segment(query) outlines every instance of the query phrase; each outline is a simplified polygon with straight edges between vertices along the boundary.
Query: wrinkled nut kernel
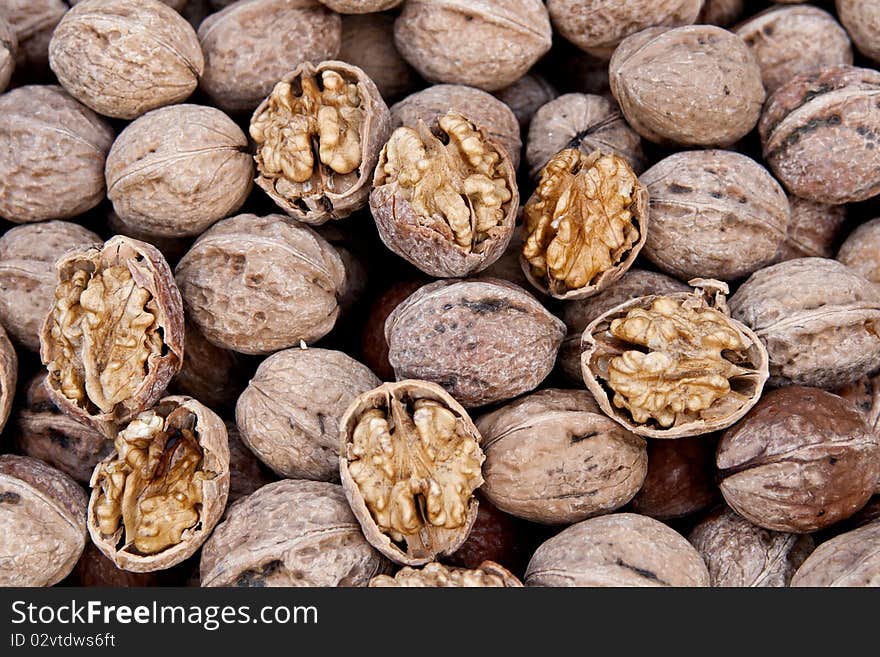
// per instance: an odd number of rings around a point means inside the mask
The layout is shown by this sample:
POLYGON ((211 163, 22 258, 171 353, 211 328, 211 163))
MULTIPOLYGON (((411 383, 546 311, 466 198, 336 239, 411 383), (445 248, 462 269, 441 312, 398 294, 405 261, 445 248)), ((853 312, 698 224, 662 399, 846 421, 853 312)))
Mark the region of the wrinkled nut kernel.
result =
POLYGON ((375 84, 386 102, 396 99, 412 90, 418 84, 418 76, 412 68, 402 57, 394 45, 393 36, 394 17, 388 14, 378 14, 370 13, 361 15, 350 14, 342 17, 342 36, 338 59, 361 68, 375 84))
POLYGON ((15 351, 4 330, 0 326, 0 432, 2 432, 11 411, 13 397, 15 393, 17 380, 17 359, 15 351))
POLYGON ((320 0, 321 3, 338 13, 345 14, 365 14, 384 11, 395 8, 401 4, 404 0, 320 0))
POLYGON ((880 6, 876 2, 863 0, 836 0, 836 7, 839 19, 849 34, 859 51, 874 62, 880 62, 880 10, 880 6))
POLYGON ((456 588, 477 587, 522 587, 522 583, 511 573, 500 565, 487 560, 475 569, 451 567, 434 562, 430 563, 418 569, 404 567, 393 576, 381 575, 375 577, 369 582, 369 587, 452 587, 456 588))
POLYGON ((480 271, 500 257, 509 242, 515 221, 519 198, 513 169, 505 153, 489 139, 484 131, 459 114, 450 112, 439 118, 435 135, 422 120, 415 128, 403 127, 397 128, 381 151, 374 177, 370 206, 381 238, 388 248, 430 275, 443 277, 464 276, 480 271))
POLYGON ((791 587, 880 587, 880 520, 875 520, 865 526, 842 534, 820 545, 804 562, 791 579, 791 587))
POLYGON ((57 281, 53 305, 41 329, 41 358, 49 373, 47 383, 51 398, 62 411, 111 436, 112 425, 126 420, 158 401, 171 379, 180 369, 183 358, 184 332, 182 301, 169 267, 160 252, 149 244, 117 235, 103 245, 69 252, 56 263, 57 281))
POLYGON ((255 111, 250 124, 250 134, 257 146, 255 158, 259 172, 256 182, 278 206, 297 219, 313 225, 348 216, 368 201, 370 179, 381 147, 390 134, 390 114, 376 86, 360 68, 338 61, 326 61, 315 65, 305 62, 284 77, 255 111))
POLYGON ((711 280, 693 279, 694 292, 641 297, 616 307, 597 318, 584 331, 582 346, 582 370, 585 382, 605 413, 635 433, 654 438, 673 438, 703 434, 729 426, 744 415, 758 400, 768 376, 767 352, 756 334, 739 322, 730 318, 724 299, 728 289, 726 284, 711 280))
POLYGON ((846 206, 821 204, 794 196, 789 196, 791 216, 785 241, 781 244, 775 261, 781 261, 804 257, 818 257, 829 258, 833 257, 839 233, 844 224, 847 215, 846 206))
POLYGON ((18 49, 18 41, 15 32, 7 21, 0 14, 0 93, 6 90, 12 76, 15 66, 15 62, 18 49))
POLYGON ((340 423, 340 474, 345 494, 369 542, 389 558, 404 565, 424 565, 439 555, 451 554, 464 542, 475 520, 478 506, 473 493, 483 482, 480 472, 484 457, 479 445, 480 435, 464 409, 438 385, 422 381, 411 380, 385 384, 358 397, 347 410, 340 423))
POLYGON ((534 286, 546 294, 562 299, 574 299, 593 295, 611 285, 630 267, 647 239, 648 229, 648 195, 634 171, 621 156, 596 151, 589 155, 575 149, 566 149, 554 156, 541 171, 539 186, 524 207, 525 229, 522 256, 523 271, 534 286))
POLYGON ((3 18, 8 22, 15 34, 19 45, 16 55, 16 67, 20 69, 30 69, 41 74, 48 66, 48 46, 55 27, 69 9, 68 4, 63 0, 4 0, 2 7, 3 18))
POLYGON ((169 568, 194 554, 214 529, 226 506, 230 480, 228 439, 223 421, 200 403, 188 397, 166 397, 155 407, 138 415, 116 435, 114 452, 97 466, 89 483, 92 489, 88 513, 89 532, 96 546, 120 568, 134 572, 149 572, 169 568))
POLYGON ((880 218, 875 218, 857 227, 847 238, 841 246, 836 259, 861 275, 866 279, 875 283, 880 283, 880 218))

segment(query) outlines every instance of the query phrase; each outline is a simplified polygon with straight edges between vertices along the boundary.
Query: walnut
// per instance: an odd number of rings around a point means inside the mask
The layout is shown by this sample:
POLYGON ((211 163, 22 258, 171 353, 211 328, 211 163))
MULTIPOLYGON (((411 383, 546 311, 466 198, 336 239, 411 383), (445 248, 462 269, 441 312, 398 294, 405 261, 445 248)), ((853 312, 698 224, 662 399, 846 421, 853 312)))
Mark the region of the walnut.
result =
POLYGON ((195 324, 187 320, 185 324, 184 358, 182 366, 170 383, 170 388, 176 392, 197 399, 215 411, 233 406, 246 383, 242 376, 242 363, 240 357, 234 352, 216 346, 207 340, 195 324))
POLYGON ((389 564, 364 538, 339 485, 321 482, 297 480, 284 480, 264 486, 230 508, 223 522, 219 524, 203 548, 200 565, 201 586, 209 586, 366 586, 372 577, 387 570, 389 564))
POLYGON ((16 57, 18 49, 18 41, 15 32, 7 21, 0 14, 0 93, 4 92, 8 86, 14 70, 16 57))
POLYGON ((554 531, 554 528, 541 528, 535 533, 535 525, 501 511, 477 492, 477 497, 479 504, 476 520, 465 542, 453 553, 444 558, 445 563, 468 569, 477 569, 486 561, 493 561, 516 573, 523 572, 534 549, 541 540, 542 531, 554 531))
POLYGON ((383 98, 387 102, 400 97, 412 90, 417 84, 418 77, 414 70, 403 58, 394 46, 393 33, 394 16, 386 14, 351 14, 342 17, 342 39, 338 59, 358 67, 375 83, 383 98))
POLYGON ((339 313, 338 301, 346 288, 346 274, 342 260, 333 247, 311 229, 297 224, 280 215, 259 216, 244 214, 218 222, 198 239, 176 268, 176 278, 186 305, 188 319, 196 324, 207 340, 220 347, 248 354, 268 353, 304 342, 310 343, 320 339, 332 329, 339 313))
POLYGON ((481 276, 500 279, 514 284, 525 289, 529 289, 531 285, 520 263, 524 237, 524 227, 520 224, 515 227, 507 248, 497 260, 481 272, 481 276))
POLYGON ((846 205, 828 205, 806 200, 795 196, 789 196, 791 216, 785 241, 781 244, 777 253, 776 261, 780 261, 809 256, 829 258, 833 257, 838 235, 846 219, 846 205))
POLYGON ((144 587, 170 585, 182 586, 183 582, 174 577, 169 578, 168 574, 177 574, 174 570, 145 573, 134 573, 117 568, 113 561, 109 559, 92 543, 88 542, 80 558, 71 574, 70 583, 76 586, 91 587, 144 587))
MULTIPOLYGON (((834 392, 840 396, 854 403, 875 434, 880 435, 880 374, 866 375, 834 392)), ((878 482, 878 492, 880 492, 880 482, 878 482)))
POLYGON ((404 0, 319 0, 325 5, 334 11, 343 14, 365 14, 384 11, 395 8, 401 4, 404 0))
POLYGON ((97 466, 89 483, 92 489, 88 512, 88 527, 93 543, 120 568, 134 572, 148 572, 166 569, 187 559, 203 544, 219 520, 226 505, 229 487, 229 451, 226 431, 222 420, 206 407, 189 397, 174 396, 163 398, 157 406, 138 415, 116 434, 114 452, 97 466))
POLYGON ((430 275, 447 277, 468 275, 483 269, 499 258, 508 244, 514 226, 519 199, 514 171, 503 149, 492 141, 482 129, 460 114, 449 112, 440 118, 433 132, 422 120, 414 128, 404 127, 397 128, 381 151, 373 180, 370 205, 380 237, 388 248, 430 275))
POLYGON ((47 67, 49 58, 48 51, 50 39, 56 26, 69 9, 64 0, 4 0, 2 7, 2 14, 13 30, 19 45, 16 55, 16 68, 21 69, 30 69, 41 74, 47 67))
POLYGON ((804 562, 791 579, 791 587, 880 587, 880 520, 875 520, 865 526, 842 534, 820 545, 804 562))
POLYGON ((49 372, 47 383, 50 396, 62 411, 111 436, 113 424, 127 420, 156 402, 173 376, 180 368, 183 357, 183 311, 181 299, 170 270, 162 255, 152 245, 116 235, 103 245, 70 251, 56 263, 57 281, 53 303, 40 332, 41 357, 49 372))
POLYGON ((841 246, 837 255, 838 260, 860 274, 866 279, 876 283, 880 283, 880 218, 875 218, 857 227, 847 238, 841 246))
POLYGON ((721 27, 728 27, 734 24, 743 14, 745 7, 745 0, 705 0, 699 16, 695 23, 717 25, 721 27))
MULTIPOLYGON (((188 5, 189 0, 158 0, 179 12, 180 12, 188 5)), ((75 6, 75 5, 85 1, 86 0, 66 0, 70 6, 75 6)))
POLYGON ((596 151, 588 156, 578 149, 566 149, 553 156, 542 170, 538 187, 526 204, 524 210, 525 231, 521 263, 527 278, 537 289, 556 298, 573 299, 591 296, 611 285, 632 265, 645 242, 648 232, 648 194, 630 165, 620 156, 596 151))
POLYGON ((298 220, 315 225, 345 217, 366 204, 370 192, 369 183, 381 147, 390 134, 390 114, 376 86, 361 69, 343 62, 326 61, 315 65, 305 61, 283 78, 255 111, 250 124, 250 135, 256 143, 257 183, 279 207, 298 220))
POLYGON ((479 445, 480 435, 464 409, 439 386, 424 381, 406 380, 396 383, 386 383, 357 397, 340 420, 340 473, 343 489, 368 541, 377 549, 395 562, 407 565, 423 565, 442 555, 451 554, 464 542, 475 520, 478 504, 472 493, 484 482, 480 472, 484 457, 479 445))
POLYGON ((2 432, 11 411, 13 397, 15 393, 17 381, 17 370, 18 366, 16 353, 4 330, 0 326, 0 432, 2 432))
POLYGON ((192 245, 194 241, 194 237, 172 237, 155 235, 142 230, 138 225, 122 221, 110 207, 104 216, 104 228, 107 233, 113 235, 121 235, 149 243, 156 247, 163 255, 171 266, 175 265, 192 245))
POLYGON ((204 59, 194 30, 180 14, 166 5, 154 0, 90 0, 71 9, 56 27, 49 45, 50 66, 61 84, 71 95, 98 113, 116 118, 133 119, 152 109, 185 100, 195 89, 204 67, 204 59))
POLYGON ((530 72, 509 86, 495 92, 494 95, 512 110, 519 123, 521 131, 527 131, 536 112, 543 106, 559 96, 559 92, 542 76, 534 72, 530 72))
POLYGON ((230 462, 230 482, 228 499, 230 504, 255 492, 260 488, 279 480, 256 456, 245 444, 241 439, 237 426, 232 422, 224 422, 229 440, 230 462))
POLYGON ((379 574, 369 582, 369 587, 424 587, 428 588, 447 587, 461 588, 476 587, 522 587, 522 583, 505 568, 491 561, 486 561, 475 569, 448 567, 436 562, 429 563, 418 569, 404 567, 393 576, 379 574))
POLYGON ((645 296, 617 306, 594 320, 583 333, 582 370, 585 382, 605 413, 635 433, 654 438, 672 438, 703 434, 729 426, 738 420, 757 402, 768 376, 767 352, 756 334, 729 316, 724 299, 728 285, 717 281, 694 279, 695 292, 645 296))
POLYGON ((880 21, 880 7, 876 2, 863 0, 836 0, 837 13, 841 22, 846 29, 859 51, 874 62, 880 62, 880 21))
POLYGON ((245 134, 229 117, 215 108, 186 104, 166 107, 148 112, 127 126, 116 139, 107 157, 106 166, 107 193, 122 226, 134 228, 143 234, 170 237, 199 235, 215 222, 232 214, 244 203, 251 189, 254 169, 245 134))
POLYGON ((104 175, 105 158, 113 140, 113 131, 107 123, 55 85, 30 85, 14 89, 0 96, 0 216, 15 223, 23 223, 71 217, 91 209, 103 199, 105 190, 104 175))

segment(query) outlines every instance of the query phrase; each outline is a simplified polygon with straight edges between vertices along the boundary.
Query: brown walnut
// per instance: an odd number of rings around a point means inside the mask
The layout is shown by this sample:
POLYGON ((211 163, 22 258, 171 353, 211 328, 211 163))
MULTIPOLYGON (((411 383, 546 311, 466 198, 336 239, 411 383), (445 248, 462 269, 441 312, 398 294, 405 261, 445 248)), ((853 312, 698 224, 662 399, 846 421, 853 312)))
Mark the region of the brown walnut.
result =
MULTIPOLYGON (((92 543, 88 542, 80 558, 71 574, 71 583, 76 586, 93 587, 152 587, 166 585, 166 579, 163 575, 169 572, 134 573, 120 569, 92 543)), ((167 584, 174 585, 183 584, 173 580, 167 584)))
POLYGON ((338 59, 358 67, 375 83, 384 100, 388 103, 413 90, 418 81, 418 76, 397 50, 393 40, 394 17, 388 14, 369 13, 346 15, 342 17, 342 36, 338 59))
MULTIPOLYGON (((854 403, 875 434, 880 435, 880 374, 866 375, 834 392, 840 396, 854 403)), ((878 482, 878 492, 880 492, 880 482, 878 482)))
POLYGON ((866 279, 874 283, 880 283, 880 218, 875 218, 857 227, 847 238, 841 246, 837 255, 838 260, 860 274, 866 279))
POLYGON ((18 366, 16 353, 4 330, 0 326, 0 432, 2 432, 12 408, 12 401, 15 394, 18 374, 17 370, 18 366))
POLYGON ((846 206, 821 204, 794 196, 789 196, 791 216, 785 241, 780 246, 776 259, 780 261, 810 256, 828 258, 833 257, 838 235, 846 219, 846 206))
POLYGON ((320 0, 320 2, 334 11, 343 14, 367 14, 375 12, 380 12, 395 8, 401 4, 404 0, 320 0))
POLYGON ((511 85, 495 92, 495 96, 511 109, 519 123, 521 132, 528 130, 533 118, 538 110, 543 106, 559 96, 559 92, 542 76, 533 72, 529 72, 511 85))
POLYGON ((865 526, 842 534, 820 545, 804 562, 791 579, 791 587, 880 587, 880 520, 875 520, 865 526))
POLYGON ((477 569, 484 561, 493 561, 516 573, 523 572, 534 548, 537 544, 533 536, 534 525, 501 511, 477 492, 479 504, 476 520, 465 542, 453 553, 443 558, 445 563, 469 569, 477 569))
POLYGON ((4 0, 2 7, 2 15, 14 31, 19 46, 16 55, 16 67, 21 70, 29 69, 40 74, 48 67, 49 55, 49 42, 56 26, 68 10, 68 4, 62 0, 4 0))
POLYGON ((429 588, 444 587, 466 588, 471 587, 523 587, 522 583, 505 568, 494 562, 486 561, 475 569, 451 567, 435 562, 429 563, 418 569, 404 567, 393 576, 387 575, 379 575, 370 580, 369 587, 425 587, 429 588))
POLYGON ((0 14, 0 93, 4 92, 8 86, 14 70, 18 46, 18 40, 15 32, 11 26, 4 17, 0 14))
POLYGON ((745 8, 746 0, 705 0, 699 16, 695 23, 719 25, 721 27, 728 27, 732 25, 743 15, 745 8))
POLYGON ((836 7, 839 19, 849 34, 859 51, 875 62, 880 62, 880 5, 872 0, 836 0, 836 7))
POLYGON ((184 358, 182 366, 170 383, 170 389, 177 393, 193 397, 215 411, 233 407, 239 395, 247 384, 242 375, 242 361, 236 353, 216 346, 207 340, 195 324, 187 321, 185 325, 184 358))
POLYGON ((232 422, 224 421, 229 441, 230 461, 230 482, 228 500, 230 504, 255 492, 261 487, 279 480, 256 456, 241 439, 237 426, 232 422))

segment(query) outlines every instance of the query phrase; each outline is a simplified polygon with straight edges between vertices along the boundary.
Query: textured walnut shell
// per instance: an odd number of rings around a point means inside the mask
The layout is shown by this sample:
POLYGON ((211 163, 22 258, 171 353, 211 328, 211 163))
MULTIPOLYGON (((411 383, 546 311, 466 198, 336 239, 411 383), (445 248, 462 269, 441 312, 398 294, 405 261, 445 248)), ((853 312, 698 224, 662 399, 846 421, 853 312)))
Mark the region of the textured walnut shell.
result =
MULTIPOLYGON (((507 248, 498 259, 481 272, 481 276, 502 279, 525 289, 530 289, 531 284, 526 276, 520 263, 523 244, 523 226, 520 224, 515 227, 507 248)), ((522 212, 522 207, 518 216, 521 218, 522 212)))
POLYGON ((330 244, 309 228, 290 222, 282 215, 259 216, 246 214, 220 221, 200 237, 176 267, 176 278, 186 305, 188 318, 196 324, 208 340, 220 347, 248 354, 268 353, 304 342, 317 341, 332 329, 339 313, 338 300, 345 288, 346 276, 342 260, 330 244))
POLYGON ((107 123, 55 85, 31 85, 14 89, 0 96, 0 216, 15 223, 23 223, 71 217, 91 209, 103 199, 105 189, 103 173, 105 158, 113 140, 113 131, 107 123))
POLYGON ((0 93, 6 90, 13 73, 18 49, 18 41, 15 32, 7 21, 0 15, 0 93))
POLYGON ((107 193, 121 225, 134 228, 143 234, 170 237, 199 235, 215 222, 232 214, 244 203, 251 189, 254 167, 246 136, 230 118, 215 108, 186 104, 166 107, 148 112, 127 126, 116 139, 107 157, 106 166, 107 193))
POLYGON ((836 0, 836 7, 839 19, 849 34, 859 51, 874 62, 880 62, 880 6, 869 0, 836 0))
POLYGON ((17 383, 17 359, 15 351, 4 330, 0 326, 0 431, 1 433, 10 414, 17 383))
POLYGON ((393 576, 387 575, 379 575, 370 580, 369 587, 419 587, 423 588, 454 587, 460 588, 471 587, 522 587, 523 585, 512 573, 499 564, 486 560, 475 569, 449 567, 437 562, 429 563, 419 569, 404 567, 393 576))
MULTIPOLYGON (((190 0, 158 0, 179 12, 180 12, 186 7, 190 0)), ((86 0, 66 0, 70 6, 74 6, 86 0)), ((192 4, 197 4, 199 0, 194 0, 192 4)))
POLYGON ((387 103, 409 92, 416 86, 418 77, 414 70, 403 58, 394 46, 393 35, 394 16, 386 14, 370 14, 361 15, 347 15, 342 17, 342 36, 338 59, 358 67, 363 70, 375 84, 387 103))
POLYGON ((821 544, 804 562, 791 579, 791 587, 880 587, 880 520, 875 520, 860 528, 847 532, 821 544))
POLYGON ((364 538, 339 485, 329 483, 298 480, 283 480, 265 486, 230 508, 223 522, 218 525, 202 551, 200 569, 202 586, 365 586, 374 575, 388 570, 387 562, 364 538))
POLYGON ((493 561, 516 573, 522 573, 536 544, 531 531, 534 526, 499 510, 478 493, 479 506, 477 516, 466 541, 453 553, 444 558, 444 562, 466 568, 478 568, 484 561, 493 561))
POLYGON ((335 482, 339 481, 339 419, 357 396, 380 385, 380 381, 369 369, 340 351, 292 348, 275 353, 262 362, 236 404, 236 421, 243 441, 263 462, 282 477, 335 482))
POLYGON ((768 100, 758 126, 765 159, 777 177, 791 193, 819 203, 838 204, 865 200, 880 192, 880 152, 875 134, 880 130, 880 71, 848 66, 827 67, 819 72, 798 75, 779 88, 768 100))
POLYGON ((748 134, 758 121, 765 96, 759 67, 753 55, 741 38, 717 26, 698 25, 678 28, 649 28, 626 38, 615 51, 610 63, 609 72, 611 89, 631 127, 645 138, 660 143, 671 143, 686 146, 729 146, 748 134))
POLYGON ((772 262, 785 239, 790 219, 789 202, 783 189, 762 166, 747 156, 732 151, 714 150, 698 150, 676 153, 660 161, 642 175, 641 180, 648 189, 651 223, 643 253, 661 270, 684 280, 699 276, 729 281, 743 277, 772 262))
POLYGON ((781 245, 776 257, 778 261, 811 256, 828 258, 833 257, 837 238, 846 218, 846 206, 820 204, 793 196, 789 196, 791 216, 785 241, 781 245))
POLYGON ((423 286, 397 307, 386 320, 385 333, 389 348, 389 360, 398 378, 417 378, 438 383, 466 407, 474 407, 509 399, 535 388, 550 372, 565 332, 564 324, 544 309, 534 297, 515 285, 498 279, 478 279, 459 281, 439 281, 423 286))
POLYGON ((525 575, 525 586, 580 587, 587 586, 610 587, 709 587, 709 574, 700 556, 684 537, 660 522, 647 517, 628 513, 619 513, 586 520, 571 526, 542 544, 531 559, 525 575))
MULTIPOLYGON (((854 403, 869 425, 876 434, 880 435, 880 374, 875 374, 862 377, 854 382, 835 391, 840 396, 854 403)), ((878 482, 878 492, 880 492, 880 482, 878 482)))
POLYGON ((71 9, 56 27, 49 46, 50 66, 64 88, 73 96, 98 113, 116 118, 133 119, 152 109, 185 100, 195 89, 204 68, 204 59, 194 30, 181 15, 166 5, 154 0, 91 0, 71 9))
POLYGON ((838 260, 864 277, 874 283, 880 283, 880 218, 875 218, 857 227, 847 238, 841 246, 837 255, 838 260))
POLYGON ((48 64, 48 47, 54 29, 70 7, 62 0, 4 0, 2 8, 3 17, 14 30, 19 45, 16 55, 16 68, 29 69, 41 74, 48 64))
POLYGON ((401 4, 404 0, 320 0, 321 3, 338 13, 345 14, 365 14, 384 11, 395 8, 401 4))
POLYGON ((242 441, 237 426, 231 422, 224 422, 229 440, 230 462, 230 482, 228 500, 230 504, 255 492, 260 488, 278 480, 262 463, 250 449, 242 441))
POLYGON ((408 0, 395 23, 394 38, 398 49, 404 57, 428 81, 469 85, 491 91, 506 87, 524 75, 539 58, 550 49, 552 32, 547 9, 540 0, 477 0, 464 4, 454 0, 408 0))
POLYGON ((770 361, 771 382, 780 385, 791 383, 828 388, 835 388, 851 382, 875 369, 880 361, 880 337, 877 333, 880 320, 880 289, 872 285, 855 272, 837 261, 821 258, 798 258, 757 270, 730 299, 730 309, 733 317, 750 327, 766 345, 770 361))
POLYGON ((771 530, 803 533, 825 528, 852 515, 866 504, 880 481, 880 436, 875 435, 852 403, 822 390, 797 386, 789 386, 768 392, 744 419, 724 433, 716 457, 722 495, 735 511, 758 526, 771 530))
POLYGON ((695 23, 710 24, 717 25, 721 27, 728 27, 732 25, 741 17, 744 12, 746 2, 743 0, 705 0, 699 16, 695 23))
POLYGON ((602 413, 588 391, 549 389, 527 395, 479 419, 476 424, 483 438, 482 445, 486 458, 483 468, 484 483, 480 490, 497 508, 513 515, 544 524, 569 524, 618 509, 627 503, 642 486, 648 466, 645 440, 625 430, 602 413))
POLYGON ((216 346, 207 340, 198 328, 191 322, 187 321, 185 325, 184 358, 181 369, 171 381, 170 388, 177 393, 193 397, 214 410, 231 408, 247 383, 242 376, 242 361, 236 353, 216 346))
POLYGON ((166 569, 182 562, 193 555, 209 537, 222 516, 226 506, 230 482, 229 450, 227 435, 223 421, 209 409, 194 399, 184 396, 170 396, 163 398, 153 410, 160 416, 165 417, 179 409, 185 409, 194 419, 192 430, 202 451, 202 458, 198 469, 214 473, 214 477, 201 482, 201 503, 198 507, 198 523, 184 532, 179 543, 152 554, 141 554, 131 546, 122 543, 124 531, 121 525, 114 535, 105 535, 99 527, 96 511, 101 491, 101 466, 121 458, 115 449, 95 470, 90 483, 92 489, 88 509, 88 530, 94 544, 121 569, 133 572, 149 572, 166 569))
POLYGON ((536 112, 544 105, 559 96, 559 92, 542 76, 534 72, 530 72, 509 86, 495 92, 495 96, 511 109, 518 121, 522 132, 527 130, 536 112))
POLYGON ((79 485, 66 475, 34 458, 4 454, 0 456, 0 555, 0 586, 52 586, 66 577, 74 567, 86 543, 86 497, 79 485))

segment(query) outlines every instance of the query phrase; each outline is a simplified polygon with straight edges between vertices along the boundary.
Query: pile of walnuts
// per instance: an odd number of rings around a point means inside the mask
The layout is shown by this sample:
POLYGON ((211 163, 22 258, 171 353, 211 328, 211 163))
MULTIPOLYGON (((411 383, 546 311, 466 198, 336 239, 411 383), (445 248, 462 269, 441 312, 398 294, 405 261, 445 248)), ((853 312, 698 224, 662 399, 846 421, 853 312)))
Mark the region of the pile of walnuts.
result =
POLYGON ((0 14, 0 585, 166 586, 879 586, 880 563, 880 0, 769 3, 734 0, 236 0, 6 0, 0 14))

